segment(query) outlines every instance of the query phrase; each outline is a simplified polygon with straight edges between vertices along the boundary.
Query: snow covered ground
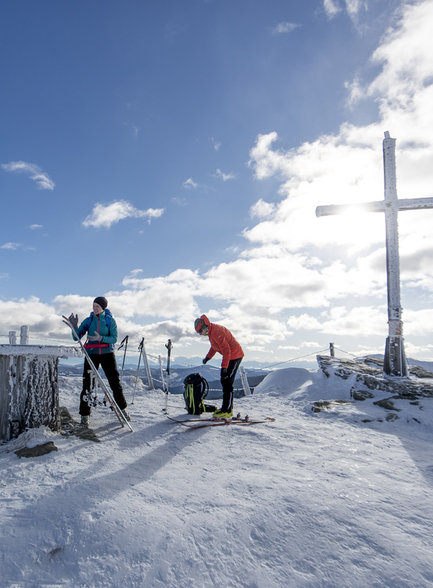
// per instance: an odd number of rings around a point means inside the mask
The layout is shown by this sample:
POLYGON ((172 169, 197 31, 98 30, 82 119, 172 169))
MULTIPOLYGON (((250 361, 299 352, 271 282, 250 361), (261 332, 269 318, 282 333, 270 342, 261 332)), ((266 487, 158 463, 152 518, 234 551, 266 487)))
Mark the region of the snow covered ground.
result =
MULTIPOLYGON (((163 414, 164 394, 140 389, 130 409, 134 434, 120 428, 108 409, 96 408, 91 422, 101 442, 60 435, 40 427, 0 447, 0 586, 4 588, 49 586, 230 587, 266 588, 281 587, 425 587, 433 585, 433 399, 422 399, 419 405, 396 401, 398 420, 386 421, 387 412, 370 401, 350 402, 351 382, 303 369, 290 368, 273 372, 260 384, 253 395, 236 401, 235 409, 252 417, 273 416, 277 421, 259 425, 205 428, 195 431, 169 421, 163 414), (59 450, 40 457, 20 458, 13 452, 23 446, 31 447, 51 440, 59 450), (348 400, 316 414, 311 410, 313 401, 321 399, 348 400)), ((77 418, 80 378, 61 377, 61 402, 77 418)), ((184 415, 181 396, 171 396, 167 403, 171 416, 184 415)), ((126 394, 130 400, 133 387, 126 386, 126 394)))

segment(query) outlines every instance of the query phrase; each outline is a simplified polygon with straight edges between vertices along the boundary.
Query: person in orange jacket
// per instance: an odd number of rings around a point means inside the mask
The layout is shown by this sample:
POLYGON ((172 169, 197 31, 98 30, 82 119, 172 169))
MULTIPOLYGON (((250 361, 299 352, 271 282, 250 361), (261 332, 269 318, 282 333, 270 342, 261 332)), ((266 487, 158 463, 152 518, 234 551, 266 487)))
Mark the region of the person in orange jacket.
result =
POLYGON ((221 325, 215 324, 210 322, 207 316, 203 314, 195 320, 194 327, 196 332, 203 336, 208 336, 211 344, 211 346, 203 361, 205 365, 217 352, 222 355, 221 370, 221 383, 223 390, 223 400, 221 408, 213 413, 215 417, 224 418, 230 418, 233 414, 233 386, 236 373, 244 355, 242 348, 229 330, 221 325))

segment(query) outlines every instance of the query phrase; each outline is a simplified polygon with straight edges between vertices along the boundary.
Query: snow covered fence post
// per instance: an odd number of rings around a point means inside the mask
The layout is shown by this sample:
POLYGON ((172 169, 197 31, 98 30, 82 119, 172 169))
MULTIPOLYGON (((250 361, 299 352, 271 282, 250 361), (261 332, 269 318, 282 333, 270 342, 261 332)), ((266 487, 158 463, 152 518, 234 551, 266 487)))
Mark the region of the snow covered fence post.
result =
POLYGON ((28 326, 24 325, 20 327, 20 344, 23 345, 27 345, 28 343, 28 326))
POLYGON ((12 345, 16 345, 16 331, 9 331, 9 344, 12 345))
POLYGON ((333 357, 335 357, 335 352, 334 343, 331 342, 329 345, 330 352, 330 356, 333 357))

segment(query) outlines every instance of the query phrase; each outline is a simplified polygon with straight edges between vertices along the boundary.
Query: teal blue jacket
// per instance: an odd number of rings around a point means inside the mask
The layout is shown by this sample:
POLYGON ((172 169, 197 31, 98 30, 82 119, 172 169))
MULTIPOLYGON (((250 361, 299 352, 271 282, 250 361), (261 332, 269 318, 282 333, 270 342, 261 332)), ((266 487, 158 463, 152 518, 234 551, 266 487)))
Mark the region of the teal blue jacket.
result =
MULTIPOLYGON (((102 354, 113 353, 115 344, 117 341, 118 336, 117 331, 117 325, 115 320, 108 309, 104 309, 106 310, 98 315, 96 315, 92 312, 89 317, 83 320, 78 329, 77 333, 80 340, 87 332, 89 335, 93 335, 98 332, 102 337, 101 341, 85 341, 84 346, 89 354, 102 354), (108 329, 106 315, 110 317, 110 325, 108 329)), ((74 334, 72 339, 76 340, 74 334)))

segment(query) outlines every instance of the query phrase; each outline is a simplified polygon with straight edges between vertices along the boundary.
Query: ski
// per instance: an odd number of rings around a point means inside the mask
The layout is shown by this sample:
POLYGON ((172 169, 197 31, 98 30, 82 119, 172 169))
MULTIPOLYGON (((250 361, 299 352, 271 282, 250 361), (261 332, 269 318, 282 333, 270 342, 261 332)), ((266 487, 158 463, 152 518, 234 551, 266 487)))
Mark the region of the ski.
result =
POLYGON ((78 337, 78 335, 74 327, 67 317, 62 315, 63 322, 69 327, 80 345, 82 350, 95 377, 104 393, 105 396, 110 407, 116 415, 122 427, 127 426, 131 432, 134 432, 129 422, 124 415, 114 399, 114 398, 99 373, 92 361, 89 354, 85 348, 83 343, 78 337))
POLYGON ((275 419, 268 419, 256 420, 250 420, 246 421, 242 420, 226 420, 209 422, 197 423, 198 424, 184 425, 190 429, 199 429, 207 427, 221 427, 238 425, 242 426, 246 426, 264 423, 270 422, 275 419))
POLYGON ((211 426, 240 425, 247 425, 271 422, 275 421, 275 418, 271 417, 265 417, 262 419, 255 419, 251 420, 248 416, 244 417, 238 416, 227 419, 210 418, 198 419, 190 419, 182 420, 166 415, 170 420, 191 429, 197 429, 211 426))
MULTIPOLYGON (((218 421, 227 420, 229 419, 221 419, 217 417, 209 416, 209 417, 187 418, 182 419, 180 418, 170 417, 167 413, 166 417, 175 422, 181 423, 188 422, 209 422, 207 421, 213 422, 218 421)), ((230 417, 231 420, 239 420, 243 419, 244 420, 248 419, 248 416, 242 417, 239 412, 235 417, 230 417)), ((203 413, 203 415, 205 414, 207 413, 203 413)))

